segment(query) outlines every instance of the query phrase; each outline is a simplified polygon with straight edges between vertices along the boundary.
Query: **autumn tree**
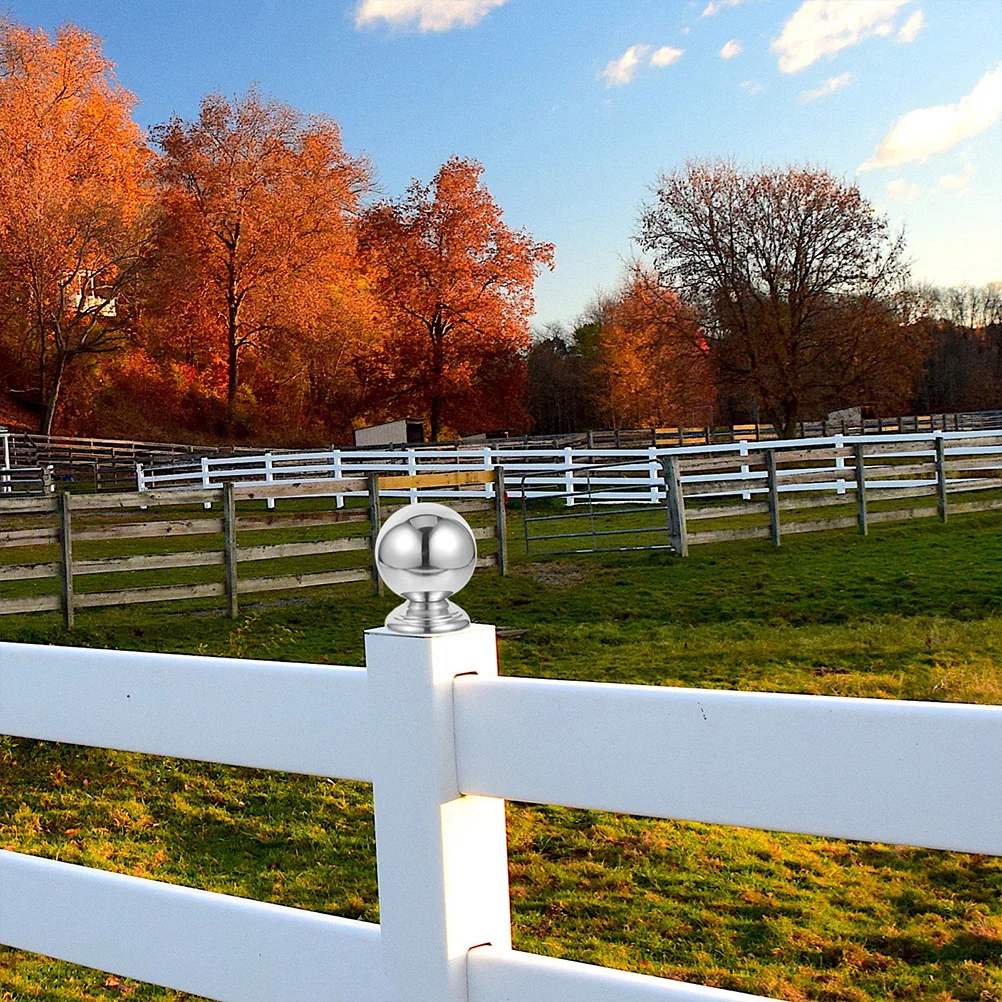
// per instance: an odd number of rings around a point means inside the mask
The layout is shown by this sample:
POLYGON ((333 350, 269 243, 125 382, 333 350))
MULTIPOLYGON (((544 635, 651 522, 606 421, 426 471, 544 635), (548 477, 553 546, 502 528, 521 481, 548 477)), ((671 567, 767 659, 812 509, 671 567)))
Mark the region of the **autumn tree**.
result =
POLYGON ((360 222, 359 245, 364 266, 373 274, 374 289, 387 311, 394 331, 385 348, 387 406, 399 414, 410 412, 427 415, 434 441, 444 428, 499 426, 523 422, 524 357, 531 340, 529 321, 533 311, 533 288, 538 269, 552 266, 553 245, 535 241, 528 232, 511 230, 482 180, 483 167, 479 162, 452 157, 440 169, 429 185, 414 180, 403 199, 378 203, 365 212, 360 222))
POLYGON ((256 353, 257 368, 270 367, 268 389, 271 393, 303 376, 311 353, 331 357, 343 353, 342 320, 353 312, 347 303, 357 290, 352 222, 369 179, 367 163, 344 152, 337 123, 326 117, 308 117, 253 90, 233 102, 219 94, 205 97, 197 121, 172 120, 153 133, 162 154, 158 174, 168 219, 160 235, 161 270, 157 296, 168 325, 182 321, 189 355, 217 360, 224 372, 227 424, 232 428, 245 358, 256 353), (179 302, 184 316, 173 314, 179 302))
POLYGON ((906 273, 903 238, 890 234, 888 221, 862 196, 858 188, 822 170, 805 167, 767 168, 745 173, 727 161, 694 162, 658 180, 653 201, 641 211, 639 242, 652 255, 659 275, 695 313, 709 340, 719 380, 731 390, 739 387, 785 435, 793 434, 798 420, 853 403, 900 405, 908 396, 913 374, 921 366, 925 345, 918 332, 901 323, 893 301, 906 273))
POLYGON ((617 293, 600 302, 595 377, 601 392, 602 415, 614 427, 643 427, 705 423, 715 400, 708 344, 690 309, 648 269, 634 264, 617 293))
POLYGON ((79 359, 120 348, 132 324, 130 296, 152 230, 147 170, 149 155, 141 132, 130 117, 136 99, 116 83, 112 63, 102 55, 99 40, 72 25, 58 29, 53 37, 0 19, 0 359, 4 362, 1 386, 38 412, 41 432, 52 432, 66 376, 79 359))

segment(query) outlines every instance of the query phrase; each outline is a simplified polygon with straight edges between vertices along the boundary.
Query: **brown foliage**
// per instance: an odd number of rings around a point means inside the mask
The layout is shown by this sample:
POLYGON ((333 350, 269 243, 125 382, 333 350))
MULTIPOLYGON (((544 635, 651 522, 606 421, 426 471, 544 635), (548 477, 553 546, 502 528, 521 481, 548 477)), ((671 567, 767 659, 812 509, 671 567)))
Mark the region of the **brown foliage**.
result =
POLYGON ((906 274, 902 237, 891 237, 887 223, 862 196, 858 189, 819 169, 795 167, 744 173, 726 161, 695 162, 659 180, 654 202, 642 212, 640 242, 654 256, 659 274, 694 308, 709 336, 720 381, 739 386, 760 406, 764 417, 789 434, 799 419, 857 402, 900 407, 923 360, 926 343, 901 322, 890 306, 906 274))

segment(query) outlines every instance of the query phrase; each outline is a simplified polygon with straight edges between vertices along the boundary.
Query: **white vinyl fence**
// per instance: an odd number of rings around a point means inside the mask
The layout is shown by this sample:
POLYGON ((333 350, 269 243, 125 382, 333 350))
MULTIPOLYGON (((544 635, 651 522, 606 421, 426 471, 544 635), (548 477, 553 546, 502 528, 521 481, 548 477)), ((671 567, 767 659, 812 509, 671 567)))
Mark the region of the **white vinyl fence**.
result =
POLYGON ((504 799, 998 855, 1002 854, 1002 707, 688 689, 498 677, 494 627, 474 626, 458 633, 416 638, 378 629, 366 633, 366 669, 0 643, 0 733, 373 783, 381 921, 377 925, 181 887, 7 851, 0 852, 0 943, 227 1002, 727 1002, 752 996, 512 951, 504 799))
MULTIPOLYGON (((791 453, 815 456, 813 464, 800 464, 796 470, 780 471, 779 492, 808 492, 818 496, 854 490, 853 449, 858 444, 887 462, 886 477, 867 480, 867 490, 935 487, 936 439, 942 440, 947 461, 966 464, 967 477, 952 481, 955 488, 967 481, 975 484, 984 473, 1002 474, 1002 431, 847 436, 676 447, 629 449, 548 448, 540 449, 443 449, 430 447, 389 450, 355 450, 210 457, 179 466, 153 467, 137 464, 137 490, 220 486, 228 480, 251 486, 284 481, 308 482, 383 475, 503 469, 508 492, 511 497, 560 498, 570 507, 585 494, 593 501, 603 500, 602 485, 609 487, 608 503, 662 503, 665 496, 661 460, 676 456, 682 465, 682 483, 706 487, 692 497, 738 497, 748 500, 768 493, 763 458, 772 452, 779 460, 791 453), (893 465, 908 462, 927 471, 904 480, 893 465)), ((422 497, 469 499, 471 493, 493 498, 493 483, 478 487, 422 491, 422 497)), ((417 488, 387 493, 417 501, 417 488)), ((350 493, 339 496, 339 507, 350 493)))

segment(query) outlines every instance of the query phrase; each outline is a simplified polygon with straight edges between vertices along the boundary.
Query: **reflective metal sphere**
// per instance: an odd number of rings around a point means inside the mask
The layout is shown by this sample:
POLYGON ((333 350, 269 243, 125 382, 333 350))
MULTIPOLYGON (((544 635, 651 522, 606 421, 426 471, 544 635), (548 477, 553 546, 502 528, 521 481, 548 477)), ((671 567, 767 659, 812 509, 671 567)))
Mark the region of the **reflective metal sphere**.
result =
POLYGON ((383 526, 377 537, 375 558, 379 575, 392 591, 409 600, 387 617, 386 626, 398 632, 425 635, 462 629, 469 624, 469 616, 447 599, 466 586, 476 567, 476 542, 471 529, 462 517, 442 504, 419 503, 408 505, 394 513, 383 526))

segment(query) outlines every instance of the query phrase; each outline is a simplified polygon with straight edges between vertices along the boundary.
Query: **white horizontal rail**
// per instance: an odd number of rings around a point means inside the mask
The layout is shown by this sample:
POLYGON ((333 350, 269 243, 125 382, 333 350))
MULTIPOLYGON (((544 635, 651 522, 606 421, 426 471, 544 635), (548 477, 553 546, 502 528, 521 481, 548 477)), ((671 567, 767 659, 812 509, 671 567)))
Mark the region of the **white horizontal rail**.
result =
POLYGON ((455 681, 455 725, 460 788, 464 793, 531 802, 951 850, 1002 855, 1002 707, 510 678, 488 683, 469 675, 455 681))
POLYGON ((751 1002, 765 997, 706 987, 515 951, 507 951, 488 946, 471 950, 468 956, 469 1002, 611 1002, 751 1002))
POLYGON ((366 781, 371 780, 369 710, 365 668, 5 643, 0 643, 0 733, 267 769, 366 781))
MULTIPOLYGON (((161 471, 138 468, 138 489, 181 487, 194 484, 218 484, 230 478, 251 486, 296 479, 302 482, 327 481, 339 470, 342 478, 366 473, 441 472, 502 467, 509 477, 509 490, 529 498, 561 497, 574 504, 574 491, 583 489, 583 475, 592 470, 592 500, 659 502, 659 459, 668 456, 733 459, 736 465, 751 452, 775 451, 781 460, 784 453, 824 449, 850 449, 856 443, 899 446, 897 450, 872 456, 872 460, 934 456, 927 444, 940 437, 945 441, 947 458, 977 454, 993 458, 1002 451, 1002 430, 981 431, 830 436, 810 439, 749 441, 711 445, 630 448, 451 449, 447 451, 428 449, 343 451, 209 458, 196 469, 169 467, 161 471), (607 474, 611 466, 617 470, 611 478, 600 473, 602 463, 607 474), (999 445, 966 445, 996 439, 999 445), (623 475, 632 470, 642 475, 633 479, 623 475), (616 494, 602 493, 606 485, 615 488, 616 494), (625 490, 633 483, 637 491, 625 490)), ((832 481, 780 486, 780 490, 817 493, 845 492, 852 484, 838 475, 846 470, 844 455, 830 467, 779 471, 780 479, 832 469, 832 481)), ((740 481, 765 477, 765 473, 686 473, 682 476, 683 483, 735 483, 734 491, 714 490, 712 494, 749 494, 750 485, 739 486, 740 481)), ((421 495, 446 499, 491 495, 491 484, 476 488, 424 490, 421 495)), ((881 480, 876 469, 867 486, 869 490, 934 483, 934 479, 881 480)), ((340 497, 362 497, 365 491, 344 492, 340 497)), ((386 496, 406 496, 415 492, 386 491, 386 496)), ((882 467, 889 477, 893 477, 893 468, 882 467)))
POLYGON ((377 925, 168 884, 0 850, 0 942, 2 944, 225 1002, 382 1002, 380 932, 377 925))

